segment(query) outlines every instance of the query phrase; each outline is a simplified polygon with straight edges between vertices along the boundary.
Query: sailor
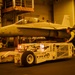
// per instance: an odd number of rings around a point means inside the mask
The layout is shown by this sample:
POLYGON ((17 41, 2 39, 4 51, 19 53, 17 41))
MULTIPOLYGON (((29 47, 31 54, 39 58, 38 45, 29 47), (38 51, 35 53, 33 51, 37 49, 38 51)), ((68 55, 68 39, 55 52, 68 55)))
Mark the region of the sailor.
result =
POLYGON ((66 31, 70 36, 70 38, 65 42, 69 43, 67 42, 72 42, 75 47, 75 30, 72 30, 72 29, 68 27, 66 30, 66 31))

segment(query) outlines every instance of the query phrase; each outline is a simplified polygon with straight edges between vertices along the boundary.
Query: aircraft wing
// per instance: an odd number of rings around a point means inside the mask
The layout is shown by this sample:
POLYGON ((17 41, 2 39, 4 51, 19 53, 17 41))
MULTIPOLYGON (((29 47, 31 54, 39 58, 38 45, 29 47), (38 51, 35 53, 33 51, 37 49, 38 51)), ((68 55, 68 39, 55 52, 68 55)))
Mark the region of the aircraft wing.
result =
POLYGON ((16 28, 21 29, 38 29, 49 30, 55 30, 55 28, 53 27, 36 27, 24 26, 20 26, 16 28))

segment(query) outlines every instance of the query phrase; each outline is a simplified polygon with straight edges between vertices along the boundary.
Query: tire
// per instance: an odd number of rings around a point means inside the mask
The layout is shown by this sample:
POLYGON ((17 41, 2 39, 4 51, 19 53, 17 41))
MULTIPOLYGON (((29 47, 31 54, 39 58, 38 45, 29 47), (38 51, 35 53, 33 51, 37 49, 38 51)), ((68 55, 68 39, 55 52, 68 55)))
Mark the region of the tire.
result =
POLYGON ((29 51, 25 51, 22 55, 21 60, 21 62, 23 66, 30 66, 34 65, 35 61, 35 54, 34 56, 33 52, 29 51))

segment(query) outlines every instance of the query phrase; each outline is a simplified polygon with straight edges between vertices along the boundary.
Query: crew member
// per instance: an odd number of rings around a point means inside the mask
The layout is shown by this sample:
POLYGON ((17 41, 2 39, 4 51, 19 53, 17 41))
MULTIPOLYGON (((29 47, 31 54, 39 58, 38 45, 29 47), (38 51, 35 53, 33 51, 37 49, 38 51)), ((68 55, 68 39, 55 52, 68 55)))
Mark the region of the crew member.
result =
POLYGON ((75 30, 72 30, 72 29, 68 27, 66 31, 69 35, 70 33, 70 38, 65 42, 69 43, 67 42, 72 42, 75 47, 75 30))

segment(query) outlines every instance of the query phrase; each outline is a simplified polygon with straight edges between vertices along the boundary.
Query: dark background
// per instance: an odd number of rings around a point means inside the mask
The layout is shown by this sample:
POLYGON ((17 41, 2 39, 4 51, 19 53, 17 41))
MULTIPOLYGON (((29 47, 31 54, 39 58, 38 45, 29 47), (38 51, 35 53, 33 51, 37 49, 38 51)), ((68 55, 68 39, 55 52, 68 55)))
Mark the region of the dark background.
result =
POLYGON ((58 60, 53 61, 49 61, 36 65, 35 65, 31 67, 21 67, 17 66, 13 63, 0 63, 0 75, 75 75, 75 56, 70 59, 58 60))

